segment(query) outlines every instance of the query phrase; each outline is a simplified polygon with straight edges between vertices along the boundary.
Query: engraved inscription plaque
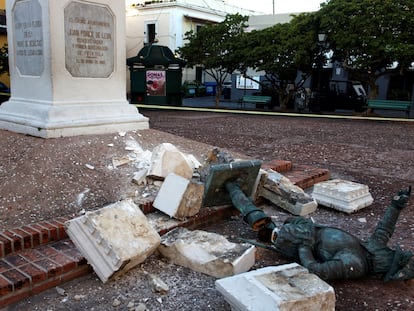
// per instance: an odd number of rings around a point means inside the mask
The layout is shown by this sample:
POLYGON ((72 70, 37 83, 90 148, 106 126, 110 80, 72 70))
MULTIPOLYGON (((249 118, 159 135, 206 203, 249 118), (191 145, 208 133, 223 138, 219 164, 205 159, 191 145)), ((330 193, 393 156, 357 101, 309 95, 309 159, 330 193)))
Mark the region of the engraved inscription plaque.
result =
POLYGON ((30 76, 39 76, 43 73, 44 67, 44 56, 42 14, 40 3, 36 0, 23 0, 15 3, 12 13, 13 19, 12 23, 14 35, 14 49, 16 66, 20 74, 30 76))
POLYGON ((113 73, 114 69, 115 38, 114 27, 114 16, 110 9, 103 5, 73 1, 64 9, 65 41, 65 60, 66 68, 73 77, 102 78, 107 78, 113 73))

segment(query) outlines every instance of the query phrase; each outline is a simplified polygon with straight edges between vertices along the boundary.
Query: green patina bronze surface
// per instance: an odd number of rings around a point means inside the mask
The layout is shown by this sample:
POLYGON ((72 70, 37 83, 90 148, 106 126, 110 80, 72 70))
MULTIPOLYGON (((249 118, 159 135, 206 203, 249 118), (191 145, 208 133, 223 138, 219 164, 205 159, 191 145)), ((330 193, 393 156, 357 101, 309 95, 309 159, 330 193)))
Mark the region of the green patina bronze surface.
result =
POLYGON ((255 206, 247 196, 252 193, 262 161, 256 160, 250 161, 243 161, 212 165, 209 172, 206 182, 204 201, 203 206, 216 206, 229 204, 233 204, 242 214, 246 223, 247 223, 256 231, 271 223, 271 219, 260 209, 255 206))
POLYGON ((411 187, 400 191, 397 195, 393 197, 383 217, 377 225, 373 233, 367 241, 363 241, 347 232, 337 228, 315 224, 311 219, 299 216, 288 218, 280 229, 276 229, 270 218, 260 209, 256 207, 246 195, 251 195, 262 161, 255 160, 212 165, 207 179, 204 200, 204 206, 213 206, 229 204, 233 204, 241 213, 245 222, 258 232, 261 240, 271 241, 273 245, 265 248, 275 250, 297 262, 322 278, 327 280, 334 279, 346 279, 357 278, 373 274, 381 274, 386 281, 393 280, 406 280, 414 278, 414 261, 412 252, 402 250, 397 246, 394 250, 386 245, 394 232, 397 221, 401 211, 407 206, 411 192, 411 187))
POLYGON ((294 260, 322 278, 327 280, 332 279, 348 279, 361 277, 380 273, 385 281, 394 280, 406 280, 414 278, 414 265, 413 254, 409 251, 404 251, 397 247, 393 249, 386 245, 393 234, 400 212, 406 207, 411 192, 411 188, 399 191, 398 196, 394 196, 383 217, 377 225, 372 235, 365 242, 349 233, 337 228, 315 224, 309 219, 302 217, 291 217, 287 219, 273 240, 273 246, 277 251, 294 260))
POLYGON ((210 166, 210 171, 205 184, 204 202, 203 205, 208 207, 211 206, 217 206, 231 204, 232 202, 230 195, 226 187, 226 183, 231 182, 236 182, 243 193, 249 195, 252 193, 255 182, 262 163, 260 160, 247 161, 233 162, 225 164, 218 164, 210 166))

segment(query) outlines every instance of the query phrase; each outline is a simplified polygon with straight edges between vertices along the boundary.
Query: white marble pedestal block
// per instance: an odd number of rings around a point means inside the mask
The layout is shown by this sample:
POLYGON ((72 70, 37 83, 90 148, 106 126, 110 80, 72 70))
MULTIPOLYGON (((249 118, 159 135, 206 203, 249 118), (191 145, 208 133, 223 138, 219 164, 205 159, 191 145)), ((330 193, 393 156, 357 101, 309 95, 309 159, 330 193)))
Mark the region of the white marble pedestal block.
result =
POLYGON ((328 207, 347 213, 351 213, 368 206, 373 203, 373 199, 370 193, 367 185, 339 179, 334 179, 315 184, 311 196, 321 205, 328 207))
POLYGON ((11 88, 11 99, 0 106, 0 128, 45 138, 89 134, 95 134, 144 129, 149 127, 147 118, 139 114, 135 106, 129 105, 126 99, 125 7, 124 1, 96 0, 87 1, 77 0, 6 0, 6 6, 11 88))
POLYGON ((255 264, 255 247, 246 243, 235 243, 228 241, 225 237, 215 233, 198 230, 191 231, 184 228, 176 228, 161 237, 161 243, 158 250, 163 256, 167 258, 175 264, 218 278, 229 276, 248 271, 255 264))
POLYGON ((315 275, 310 273, 303 267, 295 263, 283 265, 263 268, 234 276, 218 280, 215 282, 217 290, 224 296, 226 301, 230 304, 233 311, 245 311, 249 310, 272 311, 335 311, 335 296, 334 289, 328 284, 315 275))
POLYGON ((92 266, 94 270, 103 283, 111 278, 122 274, 141 263, 155 251, 159 245, 161 240, 159 235, 155 229, 149 224, 146 217, 139 208, 130 198, 119 202, 114 203, 96 211, 88 212, 84 215, 65 222, 65 228, 69 236, 76 246, 92 266))

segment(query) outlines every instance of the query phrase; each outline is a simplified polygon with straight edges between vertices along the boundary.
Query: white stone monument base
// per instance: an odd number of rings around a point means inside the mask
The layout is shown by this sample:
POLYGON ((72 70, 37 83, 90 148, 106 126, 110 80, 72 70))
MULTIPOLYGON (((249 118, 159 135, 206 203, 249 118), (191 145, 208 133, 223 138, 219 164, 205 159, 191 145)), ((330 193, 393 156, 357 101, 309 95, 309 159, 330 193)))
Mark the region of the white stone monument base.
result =
POLYGON ((127 101, 95 102, 97 101, 72 102, 68 101, 56 103, 37 101, 18 100, 12 97, 8 102, 3 103, 0 107, 0 129, 21 133, 44 138, 51 138, 80 135, 112 133, 120 131, 127 131, 149 129, 149 124, 148 119, 139 113, 135 106, 129 105, 127 101))

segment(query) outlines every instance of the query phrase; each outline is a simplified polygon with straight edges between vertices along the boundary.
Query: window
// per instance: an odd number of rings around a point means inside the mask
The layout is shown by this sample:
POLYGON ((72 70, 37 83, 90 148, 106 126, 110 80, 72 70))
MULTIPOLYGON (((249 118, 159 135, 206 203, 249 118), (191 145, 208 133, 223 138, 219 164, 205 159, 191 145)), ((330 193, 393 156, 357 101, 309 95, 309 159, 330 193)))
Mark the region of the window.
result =
POLYGON ((146 43, 149 44, 153 44, 155 42, 156 32, 156 28, 154 23, 149 23, 147 24, 146 25, 146 43))

